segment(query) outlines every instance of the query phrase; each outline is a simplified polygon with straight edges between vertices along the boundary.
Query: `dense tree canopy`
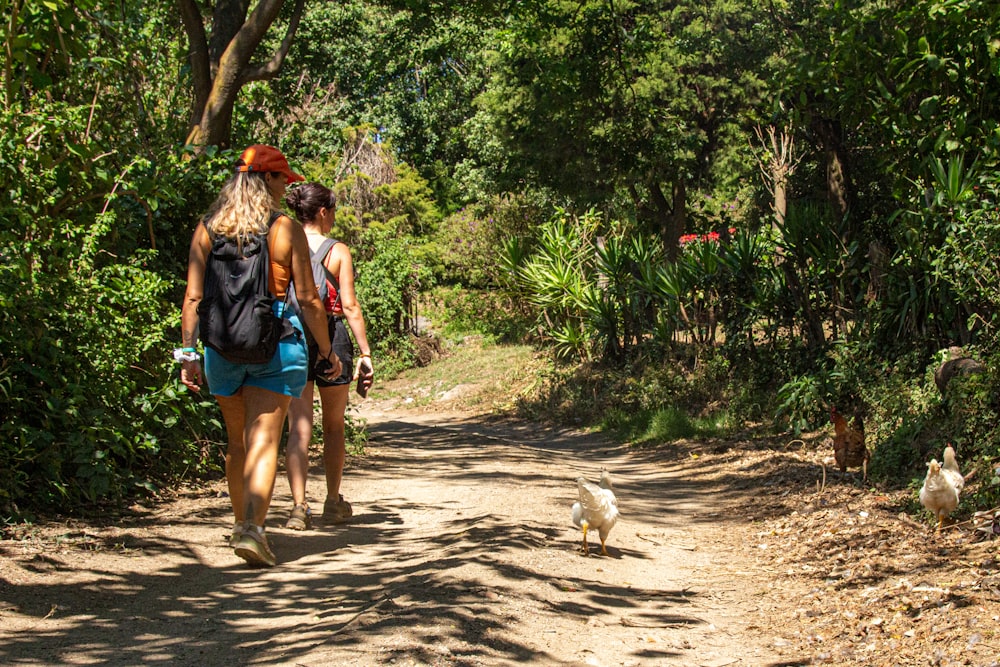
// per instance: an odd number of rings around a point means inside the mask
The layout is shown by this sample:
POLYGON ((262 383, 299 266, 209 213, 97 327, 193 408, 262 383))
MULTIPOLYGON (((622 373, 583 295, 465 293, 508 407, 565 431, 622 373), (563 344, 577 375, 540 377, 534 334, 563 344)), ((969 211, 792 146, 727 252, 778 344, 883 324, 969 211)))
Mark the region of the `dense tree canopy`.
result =
POLYGON ((281 146, 297 169, 338 189, 338 232, 358 247, 359 291, 370 307, 370 336, 392 368, 407 364, 409 324, 421 297, 436 285, 481 292, 445 299, 455 318, 491 334, 526 332, 560 358, 626 369, 629 380, 654 374, 647 387, 622 391, 637 415, 647 402, 672 402, 685 385, 694 410, 729 405, 740 419, 817 426, 829 401, 880 416, 875 472, 895 473, 944 434, 978 448, 983 462, 1000 455, 990 417, 1000 400, 986 384, 963 388, 963 411, 946 412, 927 398, 923 383, 937 350, 956 344, 986 359, 997 358, 1000 137, 1000 8, 985 0, 917 0, 908 3, 727 0, 464 2, 248 0, 166 3, 9 0, 5 7, 0 170, 0 408, 7 416, 0 429, 0 507, 117 500, 175 478, 216 472, 222 435, 215 407, 180 392, 171 363, 189 232, 227 173, 232 147, 263 141, 281 146))
POLYGON ((755 109, 764 103, 768 32, 756 3, 678 3, 667 10, 658 3, 634 2, 541 3, 537 12, 525 11, 497 34, 490 87, 479 100, 490 125, 511 153, 512 176, 550 187, 583 205, 610 201, 618 194, 628 194, 637 216, 673 250, 686 227, 689 207, 705 195, 736 195, 750 172, 746 136, 755 109))

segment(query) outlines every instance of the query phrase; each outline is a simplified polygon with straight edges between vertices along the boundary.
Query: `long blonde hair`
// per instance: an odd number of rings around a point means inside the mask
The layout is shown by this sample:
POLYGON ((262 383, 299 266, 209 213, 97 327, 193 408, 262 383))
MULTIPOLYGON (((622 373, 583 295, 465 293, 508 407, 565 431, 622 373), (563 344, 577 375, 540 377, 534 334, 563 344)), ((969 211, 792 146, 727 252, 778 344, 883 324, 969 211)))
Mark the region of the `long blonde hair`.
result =
POLYGON ((225 183, 216 199, 210 207, 203 222, 212 239, 220 236, 237 240, 239 247, 250 237, 266 232, 273 213, 280 212, 268 187, 263 172, 237 172, 225 183))

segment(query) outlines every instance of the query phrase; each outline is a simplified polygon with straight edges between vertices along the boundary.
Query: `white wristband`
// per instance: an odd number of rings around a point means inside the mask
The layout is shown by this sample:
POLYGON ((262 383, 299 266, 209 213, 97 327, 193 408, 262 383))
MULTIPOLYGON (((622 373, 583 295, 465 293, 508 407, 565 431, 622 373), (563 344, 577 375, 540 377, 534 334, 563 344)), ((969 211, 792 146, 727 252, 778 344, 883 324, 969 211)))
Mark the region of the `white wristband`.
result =
POLYGON ((202 357, 196 352, 185 351, 183 348, 177 348, 173 350, 173 356, 176 362, 195 361, 199 361, 202 357))

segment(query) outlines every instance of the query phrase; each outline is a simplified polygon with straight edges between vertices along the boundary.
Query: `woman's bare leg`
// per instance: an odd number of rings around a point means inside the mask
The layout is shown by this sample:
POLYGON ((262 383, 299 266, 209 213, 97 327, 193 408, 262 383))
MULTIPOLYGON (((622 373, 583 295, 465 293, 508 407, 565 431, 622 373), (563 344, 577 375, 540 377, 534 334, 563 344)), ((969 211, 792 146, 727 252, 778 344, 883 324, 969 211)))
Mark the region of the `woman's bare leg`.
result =
POLYGON ((226 479, 235 521, 241 524, 246 518, 243 496, 244 490, 244 480, 243 473, 246 455, 244 440, 245 432, 245 418, 244 401, 241 390, 232 396, 215 396, 222 412, 227 433, 228 444, 225 462, 226 479))
POLYGON ((324 443, 323 456, 328 499, 335 501, 338 497, 346 459, 345 426, 345 413, 348 399, 350 384, 327 387, 320 387, 324 443))
POLYGON ((243 471, 245 516, 257 526, 264 525, 273 493, 277 467, 277 457, 280 438, 286 414, 291 397, 279 394, 253 386, 244 386, 242 390, 244 397, 246 432, 245 431, 246 454, 243 471))
POLYGON ((289 434, 286 447, 285 462, 288 481, 294 505, 306 504, 306 486, 309 459, 308 450, 312 437, 314 408, 313 401, 314 383, 310 381, 306 385, 302 395, 291 400, 288 408, 289 434))

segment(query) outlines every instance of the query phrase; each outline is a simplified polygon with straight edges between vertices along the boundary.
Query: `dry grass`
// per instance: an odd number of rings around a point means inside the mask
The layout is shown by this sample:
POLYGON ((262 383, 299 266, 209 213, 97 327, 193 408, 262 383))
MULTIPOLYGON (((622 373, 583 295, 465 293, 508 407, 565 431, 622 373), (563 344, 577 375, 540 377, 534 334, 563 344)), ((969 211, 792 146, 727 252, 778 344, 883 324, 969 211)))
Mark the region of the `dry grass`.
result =
POLYGON ((458 345, 446 346, 443 355, 427 366, 410 369, 379 385, 373 393, 373 398, 391 403, 405 403, 414 407, 446 404, 453 409, 481 412, 509 411, 516 397, 532 390, 547 365, 546 361, 529 346, 484 344, 480 338, 469 336, 458 345))

